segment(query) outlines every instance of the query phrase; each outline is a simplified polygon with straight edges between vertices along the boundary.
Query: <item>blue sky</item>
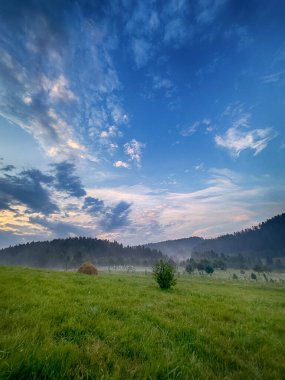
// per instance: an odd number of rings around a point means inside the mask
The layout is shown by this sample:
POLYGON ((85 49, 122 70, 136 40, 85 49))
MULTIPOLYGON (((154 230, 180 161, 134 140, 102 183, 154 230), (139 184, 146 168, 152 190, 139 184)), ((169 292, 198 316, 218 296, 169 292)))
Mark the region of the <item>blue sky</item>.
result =
POLYGON ((118 240, 125 244, 137 244, 193 236, 211 237, 248 227, 284 211, 285 105, 285 30, 284 23, 285 5, 284 1, 184 0, 153 1, 37 0, 9 0, 0 5, 0 246, 35 240, 81 235, 118 240))

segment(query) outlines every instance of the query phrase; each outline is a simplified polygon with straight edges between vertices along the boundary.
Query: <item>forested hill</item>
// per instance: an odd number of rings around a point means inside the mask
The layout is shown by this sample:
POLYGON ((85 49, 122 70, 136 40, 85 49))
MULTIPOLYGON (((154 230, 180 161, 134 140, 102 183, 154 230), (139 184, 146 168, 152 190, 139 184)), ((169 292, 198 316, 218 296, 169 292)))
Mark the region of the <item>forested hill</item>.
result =
POLYGON ((104 240, 80 237, 80 238, 57 239, 52 241, 34 242, 7 248, 0 250, 0 264, 9 265, 23 265, 33 267, 65 269, 77 268, 85 261, 91 261, 97 265, 107 266, 118 265, 133 265, 148 266, 152 265, 157 261, 163 258, 162 252, 141 246, 133 247, 125 247, 121 244, 104 240))
POLYGON ((161 250, 163 253, 173 257, 181 258, 181 256, 190 257, 198 256, 206 252, 214 251, 219 254, 223 254, 235 256, 240 254, 246 257, 285 257, 285 213, 272 218, 254 227, 231 234, 224 235, 213 239, 201 239, 192 237, 183 239, 145 245, 148 247, 161 250))

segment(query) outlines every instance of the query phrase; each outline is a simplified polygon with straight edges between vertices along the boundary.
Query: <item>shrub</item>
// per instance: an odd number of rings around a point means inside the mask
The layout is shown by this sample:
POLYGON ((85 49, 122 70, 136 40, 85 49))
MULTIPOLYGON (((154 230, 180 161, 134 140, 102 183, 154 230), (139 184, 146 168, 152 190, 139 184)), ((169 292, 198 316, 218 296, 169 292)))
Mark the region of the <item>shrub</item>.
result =
POLYGON ((165 261, 161 260, 153 266, 153 273, 154 277, 158 284, 161 289, 167 289, 176 284, 175 272, 175 268, 169 263, 165 261))
POLYGON ((257 278, 256 274, 252 272, 251 275, 251 279, 256 280, 257 278))
POLYGON ((214 268, 209 264, 206 264, 204 269, 207 274, 212 274, 214 272, 214 268))
POLYGON ((234 273, 232 277, 235 281, 236 280, 238 279, 238 276, 234 273))
POLYGON ((93 264, 90 262, 86 262, 82 264, 78 270, 79 274, 80 273, 91 275, 98 275, 98 271, 94 264, 93 264))

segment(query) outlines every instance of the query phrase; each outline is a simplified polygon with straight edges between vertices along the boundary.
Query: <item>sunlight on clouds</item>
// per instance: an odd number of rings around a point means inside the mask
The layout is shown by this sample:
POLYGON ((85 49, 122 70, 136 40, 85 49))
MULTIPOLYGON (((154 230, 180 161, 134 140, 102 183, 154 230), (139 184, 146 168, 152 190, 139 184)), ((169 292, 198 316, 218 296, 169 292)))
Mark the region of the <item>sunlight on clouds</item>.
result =
POLYGON ((123 167, 121 168, 129 168, 129 167, 128 163, 121 161, 117 161, 112 165, 117 168, 123 167))
POLYGON ((0 211, 0 231, 8 231, 12 232, 17 235, 32 235, 36 232, 38 232, 42 229, 30 223, 29 218, 29 214, 26 214, 27 208, 19 205, 12 210, 4 210, 0 211))
POLYGON ((32 213, 24 206, 18 206, 13 210, 2 211, 0 227, 3 231, 9 231, 14 234, 33 238, 33 236, 54 238, 60 236, 77 236, 81 235, 111 239, 115 239, 126 244, 139 244, 196 235, 211 237, 241 229, 260 221, 259 208, 261 201, 268 212, 262 219, 270 216, 276 206, 274 202, 265 200, 267 189, 256 186, 246 187, 242 185, 243 178, 231 170, 214 168, 209 171, 210 176, 199 190, 186 192, 172 192, 157 188, 152 188, 141 184, 132 186, 88 188, 84 197, 67 197, 59 188, 52 191, 50 195, 60 207, 60 211, 45 216, 39 213, 32 213), (112 214, 120 204, 128 207, 128 223, 109 232, 104 229, 104 219, 108 216, 111 222, 112 214), (100 205, 98 211, 84 207, 88 199, 91 208, 100 205))
POLYGON ((67 143, 68 145, 69 146, 74 149, 76 150, 80 150, 85 151, 86 149, 86 147, 82 146, 84 145, 81 145, 77 142, 71 139, 68 139, 67 143))
MULTIPOLYGON (((256 223, 259 215, 259 202, 265 203, 264 198, 267 190, 258 186, 249 188, 241 186, 238 175, 223 169, 220 176, 216 170, 212 179, 208 181, 204 188, 196 191, 185 193, 178 193, 149 188, 143 185, 129 186, 123 186, 115 188, 88 189, 88 194, 108 202, 117 202, 123 200, 127 202, 132 202, 132 211, 130 215, 132 222, 131 226, 119 232, 108 234, 109 238, 115 238, 120 241, 134 244, 157 241, 186 237, 199 234, 205 237, 216 236, 221 233, 232 232, 256 223), (156 230, 151 233, 151 229, 146 232, 146 227, 151 225, 156 222, 156 230)), ((268 218, 272 210, 272 204, 268 209, 268 218)))
POLYGON ((69 89, 69 83, 68 81, 62 73, 55 81, 51 80, 45 76, 43 76, 43 86, 45 90, 49 95, 52 101, 57 101, 59 100, 67 102, 68 101, 74 101, 78 99, 74 93, 69 89))
MULTIPOLYGON (((49 116, 51 120, 51 124, 58 136, 58 140, 56 144, 47 150, 48 155, 52 157, 69 157, 77 153, 76 151, 86 152, 87 148, 73 138, 74 132, 73 128, 63 119, 57 114, 55 110, 51 108, 48 112, 49 116)), ((82 153, 78 156, 84 159, 84 158, 88 158, 88 159, 92 158, 93 161, 97 161, 96 157, 88 153, 82 153)))
POLYGON ((249 220, 251 215, 248 213, 244 213, 246 214, 238 214, 233 216, 233 220, 239 222, 247 221, 249 220))

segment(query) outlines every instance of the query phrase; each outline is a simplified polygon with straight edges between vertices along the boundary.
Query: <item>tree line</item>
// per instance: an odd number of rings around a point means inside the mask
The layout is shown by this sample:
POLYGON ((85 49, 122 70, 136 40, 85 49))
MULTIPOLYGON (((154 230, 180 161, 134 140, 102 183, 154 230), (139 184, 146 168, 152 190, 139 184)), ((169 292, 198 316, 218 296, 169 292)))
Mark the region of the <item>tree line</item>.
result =
POLYGON ((23 265, 33 267, 67 269, 72 269, 77 268, 85 261, 90 261, 95 263, 100 266, 131 265, 142 266, 152 266, 156 262, 166 258, 160 251, 151 249, 143 246, 137 246, 133 247, 129 246, 125 247, 116 241, 112 242, 94 238, 78 237, 63 239, 57 239, 50 241, 32 242, 15 246, 0 250, 0 263, 6 265, 23 265))

